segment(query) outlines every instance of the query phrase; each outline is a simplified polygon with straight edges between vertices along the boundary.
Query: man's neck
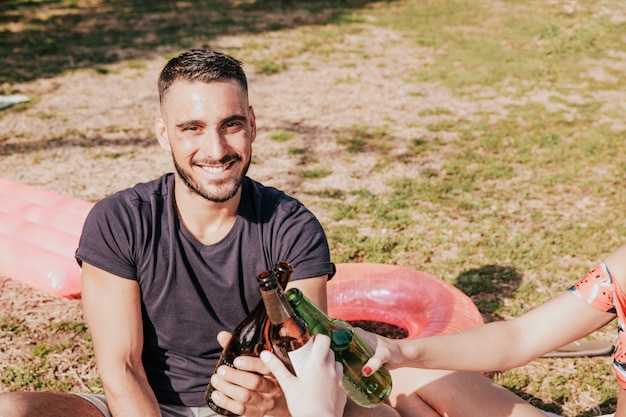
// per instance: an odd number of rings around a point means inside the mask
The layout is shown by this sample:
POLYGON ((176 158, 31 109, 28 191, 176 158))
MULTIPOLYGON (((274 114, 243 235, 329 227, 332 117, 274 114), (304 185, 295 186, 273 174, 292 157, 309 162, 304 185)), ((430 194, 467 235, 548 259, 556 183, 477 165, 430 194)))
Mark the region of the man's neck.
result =
POLYGON ((234 197, 223 203, 212 202, 191 191, 183 184, 179 182, 175 184, 175 195, 178 214, 185 228, 201 243, 205 245, 217 243, 225 237, 233 227, 237 216, 239 204, 241 197, 241 188, 234 197))

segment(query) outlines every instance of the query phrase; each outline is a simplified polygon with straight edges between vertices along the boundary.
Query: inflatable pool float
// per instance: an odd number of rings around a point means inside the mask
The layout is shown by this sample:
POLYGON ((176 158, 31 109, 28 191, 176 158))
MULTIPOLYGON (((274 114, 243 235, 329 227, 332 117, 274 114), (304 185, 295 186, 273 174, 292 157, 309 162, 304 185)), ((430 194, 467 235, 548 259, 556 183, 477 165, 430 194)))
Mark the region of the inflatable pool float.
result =
POLYGON ((74 258, 75 252, 84 221, 93 203, 55 193, 50 191, 0 178, 0 273, 14 279, 51 294, 73 298, 80 298, 80 269, 74 258))
POLYGON ((336 275, 328 282, 328 311, 330 316, 337 317, 349 322, 360 321, 369 321, 390 324, 406 330, 408 334, 407 338, 413 338, 452 333, 484 323, 483 319, 478 309, 471 299, 457 288, 441 280, 420 271, 393 265, 365 263, 338 263, 336 275))

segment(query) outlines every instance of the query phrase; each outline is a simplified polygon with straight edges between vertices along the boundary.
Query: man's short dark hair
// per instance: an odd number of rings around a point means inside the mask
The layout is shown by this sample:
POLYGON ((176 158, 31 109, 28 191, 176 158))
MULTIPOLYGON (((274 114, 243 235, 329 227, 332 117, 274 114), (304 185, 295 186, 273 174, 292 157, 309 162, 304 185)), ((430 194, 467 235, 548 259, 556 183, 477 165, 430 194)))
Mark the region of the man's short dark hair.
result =
POLYGON ((162 70, 158 82, 158 88, 160 101, 162 101, 165 94, 174 81, 181 79, 194 82, 197 81, 209 83, 216 81, 235 80, 240 83, 246 93, 248 92, 247 78, 242 67, 242 63, 236 59, 226 54, 209 49, 192 49, 170 60, 162 70))

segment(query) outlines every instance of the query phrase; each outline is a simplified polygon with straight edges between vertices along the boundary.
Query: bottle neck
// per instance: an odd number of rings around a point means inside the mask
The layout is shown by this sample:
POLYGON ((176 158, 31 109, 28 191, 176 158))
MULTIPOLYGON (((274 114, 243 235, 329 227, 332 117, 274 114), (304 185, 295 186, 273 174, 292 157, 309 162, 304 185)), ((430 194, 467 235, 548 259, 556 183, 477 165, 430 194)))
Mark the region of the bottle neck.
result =
POLYGON ((292 288, 287 290, 285 294, 290 305, 296 313, 296 314, 302 318, 308 323, 316 323, 325 326, 331 326, 333 323, 332 319, 328 316, 307 298, 302 293, 298 288, 292 288))
POLYGON ((320 333, 328 335, 331 339, 331 348, 337 351, 346 349, 352 341, 354 334, 352 327, 345 321, 335 318, 331 318, 321 310, 310 300, 305 296, 296 288, 290 288, 285 294, 290 304, 297 316, 301 317, 307 324, 312 334, 320 333))
POLYGON ((285 289, 290 279, 293 274, 293 267, 289 264, 285 262, 279 262, 275 264, 275 265, 273 270, 275 274, 280 285, 285 289))
POLYGON ((286 299, 281 286, 278 286, 272 289, 262 289, 262 297, 264 302, 268 317, 273 324, 280 324, 291 318, 294 314, 293 310, 286 299))

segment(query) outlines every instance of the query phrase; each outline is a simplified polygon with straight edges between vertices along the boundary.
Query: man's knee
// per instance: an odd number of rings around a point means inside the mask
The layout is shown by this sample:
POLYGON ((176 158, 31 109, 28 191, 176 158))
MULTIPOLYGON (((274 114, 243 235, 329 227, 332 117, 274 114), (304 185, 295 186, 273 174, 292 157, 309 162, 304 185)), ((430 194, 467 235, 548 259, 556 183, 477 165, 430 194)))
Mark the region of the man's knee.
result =
POLYGON ((0 393, 0 416, 7 417, 19 417, 28 415, 27 399, 28 393, 14 392, 8 392, 6 393, 0 393))
POLYGON ((5 417, 29 417, 33 416, 44 417, 62 416, 67 417, 102 417, 102 414, 89 402, 77 396, 69 394, 63 393, 31 392, 10 392, 6 393, 0 393, 0 416, 5 417))

